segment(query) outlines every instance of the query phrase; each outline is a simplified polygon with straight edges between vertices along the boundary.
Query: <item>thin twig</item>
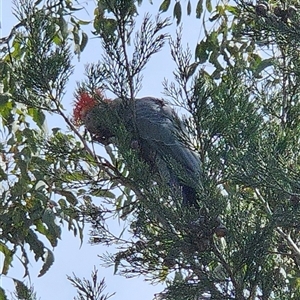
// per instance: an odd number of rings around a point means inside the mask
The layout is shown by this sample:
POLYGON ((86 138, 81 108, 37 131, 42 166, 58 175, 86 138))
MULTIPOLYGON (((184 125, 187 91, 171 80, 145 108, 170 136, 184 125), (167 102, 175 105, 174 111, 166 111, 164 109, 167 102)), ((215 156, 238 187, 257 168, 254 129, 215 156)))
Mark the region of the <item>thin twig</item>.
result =
MULTIPOLYGON (((276 230, 279 235, 285 240, 292 250, 295 257, 300 261, 300 250, 299 248, 292 239, 290 235, 290 234, 285 233, 281 228, 277 227, 276 230)), ((266 209, 270 216, 274 215, 273 214, 267 202, 263 197, 258 189, 256 188, 255 190, 256 194, 261 201, 265 204, 266 209)))

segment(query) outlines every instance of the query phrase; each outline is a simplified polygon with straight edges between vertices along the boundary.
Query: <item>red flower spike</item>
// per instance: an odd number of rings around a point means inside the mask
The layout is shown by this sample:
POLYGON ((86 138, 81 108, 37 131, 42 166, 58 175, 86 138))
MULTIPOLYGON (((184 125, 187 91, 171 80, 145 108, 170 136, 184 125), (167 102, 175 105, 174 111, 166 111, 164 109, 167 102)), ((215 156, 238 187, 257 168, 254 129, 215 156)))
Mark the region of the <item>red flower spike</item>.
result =
POLYGON ((76 97, 75 105, 73 111, 73 116, 74 124, 79 126, 80 125, 82 124, 87 113, 87 112, 99 103, 86 92, 80 92, 76 97))

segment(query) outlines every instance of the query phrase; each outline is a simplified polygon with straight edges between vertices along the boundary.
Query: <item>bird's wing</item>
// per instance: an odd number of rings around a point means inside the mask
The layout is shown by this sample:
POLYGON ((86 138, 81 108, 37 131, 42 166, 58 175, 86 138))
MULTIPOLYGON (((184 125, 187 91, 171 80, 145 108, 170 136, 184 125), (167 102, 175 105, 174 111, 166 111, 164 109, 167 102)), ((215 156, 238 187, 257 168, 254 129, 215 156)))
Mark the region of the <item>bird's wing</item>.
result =
MULTIPOLYGON (((136 100, 136 125, 140 138, 144 140, 149 147, 154 149, 164 160, 175 163, 179 167, 185 172, 185 177, 188 176, 187 181, 191 181, 195 183, 199 181, 199 177, 201 173, 201 165, 199 157, 181 141, 179 135, 183 133, 179 119, 171 107, 161 100, 150 97, 146 97, 136 100)), ((185 181, 187 180, 181 177, 180 181, 185 181)))

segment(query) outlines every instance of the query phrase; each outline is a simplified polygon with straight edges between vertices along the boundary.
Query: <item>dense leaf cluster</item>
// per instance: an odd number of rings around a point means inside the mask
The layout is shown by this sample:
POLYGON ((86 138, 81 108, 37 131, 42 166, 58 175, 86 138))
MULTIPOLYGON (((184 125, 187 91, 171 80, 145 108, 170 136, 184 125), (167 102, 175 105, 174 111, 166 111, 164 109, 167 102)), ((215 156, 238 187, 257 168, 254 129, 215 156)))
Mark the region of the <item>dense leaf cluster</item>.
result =
MULTIPOLYGON (((299 284, 300 244, 299 235, 300 199, 299 190, 299 138, 300 130, 299 107, 299 12, 294 1, 250 4, 241 0, 234 4, 220 2, 214 7, 210 1, 198 1, 195 8, 187 1, 187 15, 195 10, 203 25, 203 37, 198 43, 193 56, 190 49, 183 49, 180 29, 172 39, 167 31, 171 19, 146 15, 139 29, 135 26, 138 8, 142 1, 98 0, 93 22, 94 34, 100 39, 103 50, 99 63, 92 63, 87 67, 86 78, 77 88, 94 93, 105 88, 116 96, 133 102, 142 85, 142 71, 153 56, 169 43, 171 56, 175 63, 174 80, 165 80, 163 86, 166 97, 189 113, 185 121, 188 130, 187 145, 199 153, 203 168, 203 176, 200 210, 181 206, 181 191, 171 189, 166 182, 161 182, 153 169, 140 159, 138 147, 133 147, 130 135, 121 125, 115 129, 118 147, 105 145, 106 156, 99 155, 99 146, 70 120, 64 109, 62 100, 68 79, 73 69, 70 42, 74 44, 74 51, 78 56, 87 43, 87 36, 80 27, 88 23, 76 18, 77 8, 68 1, 48 1, 47 5, 41 6, 38 1, 21 0, 16 3, 15 13, 19 21, 9 36, 1 40, 0 78, 1 82, 0 103, 1 122, 0 191, 0 250, 5 257, 1 273, 7 275, 16 255, 20 255, 26 276, 31 251, 35 260, 42 259, 44 263, 40 275, 44 275, 55 259, 49 247, 56 247, 61 234, 60 222, 65 222, 72 231, 82 239, 82 228, 85 223, 91 224, 91 242, 116 246, 116 254, 102 254, 103 263, 114 267, 115 272, 129 277, 143 274, 149 280, 166 282, 167 288, 159 295, 160 299, 299 299, 299 284), (70 132, 55 128, 49 134, 44 127, 49 113, 60 115, 70 132), (125 227, 119 235, 111 231, 109 218, 117 216, 125 227), (99 197, 104 201, 97 207, 92 197, 99 197), (226 236, 220 235, 217 230, 225 226, 226 236)), ((101 299, 104 283, 97 284, 97 274, 95 270, 91 282, 74 277, 68 279, 79 289, 78 300, 91 293, 95 299, 101 299)), ((23 298, 34 299, 33 292, 16 279, 17 293, 23 293, 23 298)), ((182 1, 174 1, 173 14, 178 24, 182 19, 182 1)), ((159 7, 161 12, 167 12, 172 2, 164 0, 159 7)))

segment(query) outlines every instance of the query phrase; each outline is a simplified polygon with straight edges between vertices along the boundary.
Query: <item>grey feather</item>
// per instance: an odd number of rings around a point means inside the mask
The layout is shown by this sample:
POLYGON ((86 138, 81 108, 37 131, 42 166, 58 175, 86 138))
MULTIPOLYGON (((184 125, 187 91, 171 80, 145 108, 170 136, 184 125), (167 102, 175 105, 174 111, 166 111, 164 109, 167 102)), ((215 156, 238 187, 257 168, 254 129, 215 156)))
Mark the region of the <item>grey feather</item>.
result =
POLYGON ((153 148, 166 160, 173 160, 182 166, 187 174, 190 180, 192 179, 196 185, 199 181, 199 177, 201 174, 201 163, 199 157, 190 149, 184 144, 182 139, 184 134, 185 134, 182 123, 172 108, 164 102, 154 98, 147 97, 136 100, 136 120, 137 128, 140 138, 147 142, 151 148, 153 148))
POLYGON ((129 105, 124 105, 124 102, 120 99, 113 100, 109 106, 103 107, 99 110, 99 107, 93 108, 88 114, 85 121, 86 128, 92 133, 98 135, 98 141, 103 143, 109 138, 114 135, 111 122, 115 122, 119 117, 124 123, 126 128, 131 131, 141 146, 141 152, 143 157, 148 163, 157 164, 160 162, 156 167, 160 174, 165 174, 171 184, 176 184, 182 186, 183 201, 198 207, 196 196, 198 190, 201 185, 201 181, 202 171, 199 156, 184 143, 182 138, 185 134, 184 125, 175 112, 166 102, 152 97, 143 97, 145 98, 135 99, 133 110, 129 105), (149 159, 149 157, 153 157, 153 152, 158 159, 149 159), (111 114, 112 112, 117 115, 112 119, 111 114))

